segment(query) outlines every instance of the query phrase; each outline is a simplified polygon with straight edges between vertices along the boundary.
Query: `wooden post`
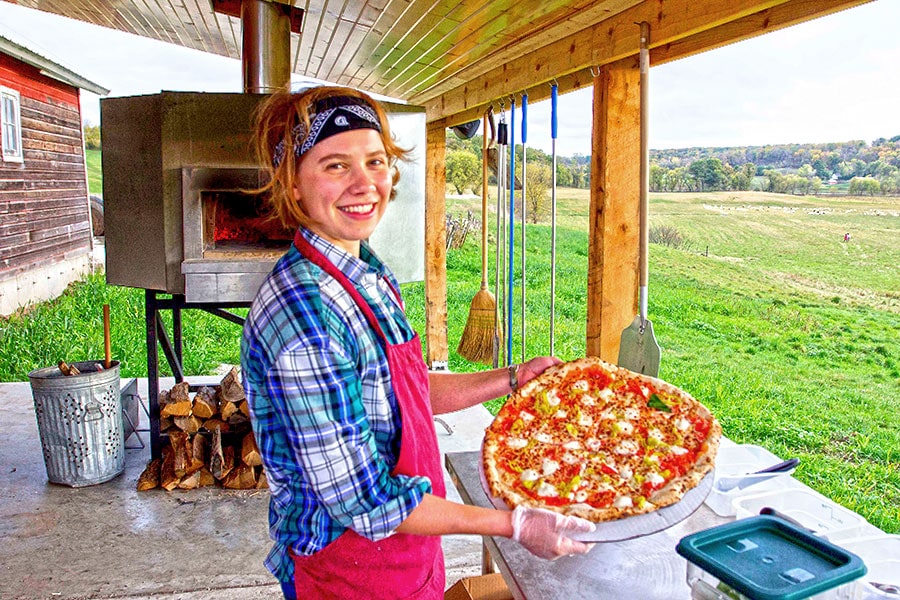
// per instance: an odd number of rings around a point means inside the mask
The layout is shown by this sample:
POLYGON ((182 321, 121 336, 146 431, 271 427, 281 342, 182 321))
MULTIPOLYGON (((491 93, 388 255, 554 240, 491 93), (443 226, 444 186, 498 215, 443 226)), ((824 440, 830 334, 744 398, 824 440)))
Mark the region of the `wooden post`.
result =
POLYGON ((640 185, 640 77, 638 56, 601 66, 594 80, 589 258, 586 354, 617 364, 621 333, 638 312, 640 185))
POLYGON ((430 369, 447 369, 449 355, 448 346, 446 260, 446 175, 445 164, 446 148, 445 127, 429 125, 427 132, 426 169, 425 240, 426 361, 430 369))

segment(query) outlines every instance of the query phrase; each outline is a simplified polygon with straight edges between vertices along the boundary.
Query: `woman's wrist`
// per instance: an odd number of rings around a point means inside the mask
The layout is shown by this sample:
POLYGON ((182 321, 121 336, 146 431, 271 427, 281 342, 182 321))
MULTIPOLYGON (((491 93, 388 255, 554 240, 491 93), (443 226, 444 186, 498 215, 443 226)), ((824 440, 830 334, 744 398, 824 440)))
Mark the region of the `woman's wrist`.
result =
POLYGON ((511 393, 516 393, 519 388, 519 384, 518 375, 520 367, 519 363, 515 363, 507 366, 508 378, 508 382, 511 393))

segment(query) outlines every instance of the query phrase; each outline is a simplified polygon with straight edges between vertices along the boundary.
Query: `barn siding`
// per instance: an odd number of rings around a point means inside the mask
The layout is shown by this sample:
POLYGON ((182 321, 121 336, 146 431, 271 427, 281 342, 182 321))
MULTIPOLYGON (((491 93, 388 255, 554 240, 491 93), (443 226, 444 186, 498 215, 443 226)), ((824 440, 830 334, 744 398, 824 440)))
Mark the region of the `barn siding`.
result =
POLYGON ((19 306, 52 297, 89 269, 92 241, 81 122, 79 89, 45 76, 35 68, 10 56, 0 54, 0 85, 19 92, 24 162, 0 162, 0 315, 9 314, 19 306))

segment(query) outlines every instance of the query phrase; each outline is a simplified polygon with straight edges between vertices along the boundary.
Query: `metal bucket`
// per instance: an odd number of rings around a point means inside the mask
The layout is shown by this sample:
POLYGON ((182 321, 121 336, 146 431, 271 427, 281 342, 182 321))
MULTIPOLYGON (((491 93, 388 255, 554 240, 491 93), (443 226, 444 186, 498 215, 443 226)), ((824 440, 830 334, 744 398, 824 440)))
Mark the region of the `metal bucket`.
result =
POLYGON ((29 374, 37 421, 47 474, 50 482, 78 487, 96 484, 110 480, 123 472, 125 466, 124 430, 120 392, 119 361, 113 361, 109 369, 102 369, 102 361, 72 363, 82 373, 78 375, 66 376, 56 367, 37 369, 29 374))

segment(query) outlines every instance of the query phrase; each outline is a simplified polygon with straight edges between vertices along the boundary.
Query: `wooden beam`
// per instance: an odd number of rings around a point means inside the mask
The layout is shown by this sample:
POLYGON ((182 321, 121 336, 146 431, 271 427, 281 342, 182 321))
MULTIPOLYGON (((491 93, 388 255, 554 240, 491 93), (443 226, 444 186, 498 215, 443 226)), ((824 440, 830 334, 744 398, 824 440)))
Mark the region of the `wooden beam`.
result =
POLYGON ((594 81, 591 188, 587 296, 587 326, 586 355, 599 357, 609 362, 617 363, 621 332, 632 320, 638 308, 640 185, 640 75, 638 57, 629 58, 603 66, 594 81))
POLYGON ((535 50, 478 73, 474 69, 484 70, 484 62, 454 75, 454 82, 464 77, 467 81, 452 88, 449 84, 432 86, 428 91, 409 97, 409 102, 426 107, 427 120, 448 127, 476 119, 490 103, 526 91, 532 104, 550 97, 549 84, 556 80, 561 94, 582 87, 591 79, 591 70, 639 53, 639 22, 648 21, 654 34, 651 44, 651 64, 657 65, 870 2, 870 0, 710 0, 704 3, 693 0, 667 0, 663 3, 649 0, 535 50))
POLYGON ((428 126, 426 138, 425 259, 426 343, 426 364, 433 369, 446 368, 449 357, 447 323, 446 240, 446 172, 445 168, 446 136, 444 126, 428 126))

